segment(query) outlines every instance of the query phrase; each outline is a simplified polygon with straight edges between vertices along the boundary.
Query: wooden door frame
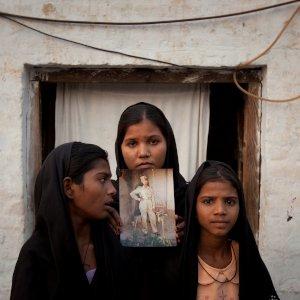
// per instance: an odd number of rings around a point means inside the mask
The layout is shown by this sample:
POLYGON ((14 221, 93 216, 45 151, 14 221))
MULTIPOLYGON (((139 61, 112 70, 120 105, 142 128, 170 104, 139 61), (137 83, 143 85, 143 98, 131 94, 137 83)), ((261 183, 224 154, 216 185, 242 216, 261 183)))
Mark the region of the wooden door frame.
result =
MULTIPOLYGON (((30 78, 31 82, 31 91, 30 102, 33 107, 27 123, 29 124, 27 132, 28 142, 28 188, 33 194, 34 180, 41 163, 42 144, 41 139, 42 134, 41 121, 41 103, 39 85, 41 82, 45 82, 102 83, 178 83, 182 84, 197 83, 232 83, 234 69, 226 68, 219 69, 213 68, 186 69, 166 68, 82 68, 57 67, 31 66, 30 78)), ((260 141, 261 119, 261 106, 260 102, 252 97, 245 95, 245 102, 243 115, 240 126, 240 154, 241 160, 239 164, 239 175, 243 183, 244 187, 246 202, 246 208, 250 224, 257 239, 258 236, 259 222, 260 171, 260 158, 261 148, 260 141)), ((260 89, 262 78, 262 68, 252 68, 239 71, 237 78, 239 82, 248 85, 248 90, 255 94, 260 93, 260 89)))

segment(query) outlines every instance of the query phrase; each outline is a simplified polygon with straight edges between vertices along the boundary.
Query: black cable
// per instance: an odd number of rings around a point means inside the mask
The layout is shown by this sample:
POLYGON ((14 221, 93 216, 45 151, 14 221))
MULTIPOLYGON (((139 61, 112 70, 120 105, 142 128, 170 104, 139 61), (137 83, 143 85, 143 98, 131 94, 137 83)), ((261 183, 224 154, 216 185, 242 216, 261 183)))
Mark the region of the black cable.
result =
POLYGON ((110 22, 84 21, 72 20, 52 19, 36 17, 27 16, 15 14, 8 13, 0 11, 0 16, 5 17, 11 17, 29 20, 40 21, 54 22, 61 23, 86 24, 93 25, 100 25, 123 26, 146 25, 177 23, 190 22, 207 20, 214 19, 224 18, 243 15, 247 14, 266 10, 279 7, 288 5, 299 2, 300 0, 293 0, 295 1, 290 1, 264 7, 248 10, 241 12, 232 13, 212 16, 182 19, 166 20, 138 22, 110 22))
MULTIPOLYGON (((187 68, 184 66, 169 62, 145 57, 133 55, 118 51, 101 48, 78 42, 68 39, 54 35, 50 34, 30 26, 16 20, 9 18, 11 17, 2 16, 2 17, 18 24, 33 31, 37 32, 46 36, 47 36, 60 40, 69 42, 74 44, 83 46, 92 49, 108 53, 116 54, 132 58, 136 58, 139 59, 158 63, 162 63, 167 65, 174 66, 180 68, 187 68)), ((187 67, 191 69, 193 67, 187 67)))

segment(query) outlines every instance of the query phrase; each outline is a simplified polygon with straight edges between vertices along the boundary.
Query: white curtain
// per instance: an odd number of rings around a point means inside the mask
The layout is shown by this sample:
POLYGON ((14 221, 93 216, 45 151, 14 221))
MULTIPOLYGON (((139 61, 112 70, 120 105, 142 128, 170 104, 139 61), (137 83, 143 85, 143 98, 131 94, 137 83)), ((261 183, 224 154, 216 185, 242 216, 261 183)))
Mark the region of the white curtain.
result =
POLYGON ((123 110, 130 105, 142 101, 151 103, 162 109, 172 126, 175 136, 178 150, 180 169, 181 174, 188 180, 192 178, 197 168, 206 157, 207 144, 209 125, 209 85, 203 84, 189 84, 125 83, 111 83, 107 84, 97 83, 62 83, 57 86, 55 121, 55 146, 71 141, 79 141, 96 144, 108 151, 111 168, 113 175, 116 167, 114 149, 114 143, 116 138, 118 121, 123 110))

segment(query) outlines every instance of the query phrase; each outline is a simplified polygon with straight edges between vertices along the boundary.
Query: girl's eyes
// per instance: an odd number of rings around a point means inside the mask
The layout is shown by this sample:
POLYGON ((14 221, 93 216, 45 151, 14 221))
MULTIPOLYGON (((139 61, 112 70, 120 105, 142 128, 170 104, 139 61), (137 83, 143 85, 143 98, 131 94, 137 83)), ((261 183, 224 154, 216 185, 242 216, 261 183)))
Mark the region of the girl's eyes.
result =
POLYGON ((206 205, 212 204, 213 200, 213 198, 204 198, 202 201, 203 204, 208 204, 206 205))
POLYGON ((229 206, 234 206, 236 204, 237 200, 234 198, 229 198, 225 199, 225 204, 229 206))
POLYGON ((127 146, 131 148, 135 147, 137 143, 135 142, 137 141, 131 140, 129 142, 128 140, 127 146))
MULTIPOLYGON (((133 140, 131 140, 127 142, 126 145, 131 148, 135 148, 133 147, 137 146, 137 141, 133 140)), ((153 138, 148 140, 148 144, 152 145, 156 145, 160 142, 159 139, 153 138)))
POLYGON ((150 145, 157 145, 159 142, 159 140, 157 139, 150 139, 149 142, 150 145))
POLYGON ((105 183, 110 180, 110 177, 101 177, 103 178, 99 178, 100 183, 104 184, 105 183))
MULTIPOLYGON (((229 206, 233 206, 237 203, 237 199, 233 198, 225 198, 224 201, 225 204, 229 206)), ((209 205, 213 204, 214 200, 213 197, 209 197, 202 199, 202 203, 204 204, 209 205)))

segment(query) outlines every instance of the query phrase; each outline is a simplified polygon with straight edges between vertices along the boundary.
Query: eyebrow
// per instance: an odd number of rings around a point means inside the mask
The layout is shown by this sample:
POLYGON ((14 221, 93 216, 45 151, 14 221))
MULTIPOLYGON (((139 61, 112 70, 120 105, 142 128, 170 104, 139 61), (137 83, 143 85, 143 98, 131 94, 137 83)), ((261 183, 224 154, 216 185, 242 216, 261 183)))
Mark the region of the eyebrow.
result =
POLYGON ((98 172, 94 175, 96 176, 99 175, 103 175, 107 177, 111 177, 113 175, 111 173, 103 172, 98 172))
MULTIPOLYGON (((206 194, 202 195, 199 195, 200 198, 209 197, 217 197, 214 195, 210 195, 212 194, 204 195, 206 194)), ((238 196, 234 195, 229 195, 227 196, 223 197, 225 198, 238 198, 238 196)))
MULTIPOLYGON (((149 139, 150 138, 161 138, 161 135, 156 134, 152 134, 154 135, 144 136, 149 139)), ((129 136, 128 138, 124 139, 125 143, 127 141, 138 139, 137 138, 136 136, 129 136)))

